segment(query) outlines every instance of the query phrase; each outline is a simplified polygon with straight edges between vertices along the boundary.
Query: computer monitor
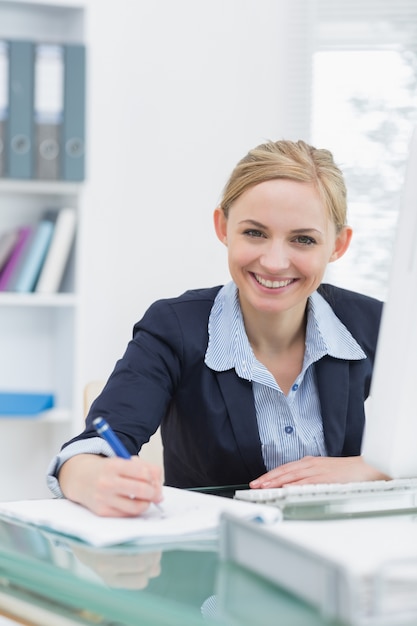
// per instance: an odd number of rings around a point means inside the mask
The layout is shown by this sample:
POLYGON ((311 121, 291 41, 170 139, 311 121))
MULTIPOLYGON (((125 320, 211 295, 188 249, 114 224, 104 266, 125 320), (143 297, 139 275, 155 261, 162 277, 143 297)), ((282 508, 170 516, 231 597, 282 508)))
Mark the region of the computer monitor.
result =
POLYGON ((395 241, 393 259, 389 280, 388 296, 384 308, 378 344, 369 405, 366 412, 366 423, 362 448, 364 460, 393 478, 416 477, 417 473, 417 127, 412 136, 395 241))

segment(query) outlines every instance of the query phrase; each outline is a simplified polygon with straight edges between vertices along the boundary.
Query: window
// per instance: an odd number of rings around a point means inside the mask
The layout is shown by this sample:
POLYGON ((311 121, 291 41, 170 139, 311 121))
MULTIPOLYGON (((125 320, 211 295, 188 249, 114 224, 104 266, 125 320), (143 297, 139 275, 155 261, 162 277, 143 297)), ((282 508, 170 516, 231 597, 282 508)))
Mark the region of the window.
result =
POLYGON ((328 147, 345 174, 348 190, 348 220, 354 229, 354 236, 351 247, 346 256, 329 267, 327 278, 330 282, 384 299, 387 295, 387 284, 409 143, 413 127, 417 122, 417 8, 416 3, 405 0, 366 0, 346 2, 335 0, 316 0, 315 43, 313 66, 312 143, 318 147, 328 147))

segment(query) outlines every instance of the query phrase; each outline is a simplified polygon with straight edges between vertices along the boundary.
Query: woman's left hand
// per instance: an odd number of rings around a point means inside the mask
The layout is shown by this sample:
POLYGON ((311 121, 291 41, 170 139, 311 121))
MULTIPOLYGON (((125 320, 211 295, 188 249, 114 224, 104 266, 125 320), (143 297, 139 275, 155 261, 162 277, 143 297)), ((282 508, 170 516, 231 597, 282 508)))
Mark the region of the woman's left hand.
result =
POLYGON ((254 480, 250 484, 250 488, 270 488, 281 487, 285 485, 298 484, 333 483, 342 483, 389 479, 385 474, 367 464, 361 456, 345 457, 319 457, 307 456, 299 460, 287 463, 281 466, 277 467, 254 480))

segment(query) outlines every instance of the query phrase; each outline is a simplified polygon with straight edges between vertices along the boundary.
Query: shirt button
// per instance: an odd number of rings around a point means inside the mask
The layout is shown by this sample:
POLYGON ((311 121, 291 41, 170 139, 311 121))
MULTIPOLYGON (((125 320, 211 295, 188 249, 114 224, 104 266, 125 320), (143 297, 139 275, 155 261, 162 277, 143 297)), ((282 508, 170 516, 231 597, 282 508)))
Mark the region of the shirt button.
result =
POLYGON ((293 431, 294 430, 292 426, 287 426, 285 427, 285 431, 287 434, 291 434, 293 431))
POLYGON ((292 390, 295 391, 298 389, 299 385, 296 383, 292 386, 292 390))

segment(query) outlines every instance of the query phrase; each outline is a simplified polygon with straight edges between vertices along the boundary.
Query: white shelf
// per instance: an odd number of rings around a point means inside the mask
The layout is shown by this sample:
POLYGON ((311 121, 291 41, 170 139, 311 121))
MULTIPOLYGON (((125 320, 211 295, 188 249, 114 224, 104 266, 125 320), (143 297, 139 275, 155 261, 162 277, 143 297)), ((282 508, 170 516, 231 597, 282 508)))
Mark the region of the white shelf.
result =
POLYGON ((76 294, 70 293, 43 294, 31 293, 18 293, 4 292, 0 294, 0 307, 18 307, 22 306, 27 307, 42 307, 59 308, 63 307, 68 308, 75 307, 78 303, 78 298, 76 294))
POLYGON ((84 37, 84 2, 71 2, 71 0, 44 1, 30 0, 0 0, 0 37, 15 39, 28 39, 45 42, 59 42, 63 40, 73 43, 82 41, 84 37))
POLYGON ((28 7, 26 6, 35 7, 40 7, 52 10, 57 7, 67 9, 84 9, 84 3, 79 0, 3 0, 2 4, 11 4, 16 5, 22 7, 28 7))
MULTIPOLYGON (((54 396, 54 408, 35 415, 0 415, 0 473, 12 477, 0 485, 0 499, 21 499, 47 496, 45 474, 49 462, 63 443, 73 435, 82 405, 82 391, 78 390, 79 314, 78 274, 79 236, 83 214, 82 205, 83 183, 54 180, 21 180, 0 178, 0 232, 26 225, 35 225, 47 209, 75 208, 77 216, 77 230, 75 240, 59 292, 51 294, 0 292, 0 380, 3 391, 20 389, 36 393, 46 391, 54 396)), ((80 0, 0 0, 0 39, 25 39, 35 42, 84 43, 85 3, 80 0)))
POLYGON ((78 196, 82 188, 81 184, 62 181, 23 180, 1 178, 0 181, 0 193, 5 194, 25 194, 30 195, 34 194, 39 195, 57 195, 68 196, 73 195, 78 196))
POLYGON ((56 409, 56 408, 36 414, 20 415, 0 415, 0 424, 4 422, 13 422, 15 423, 25 421, 29 421, 33 423, 45 422, 50 423, 69 423, 71 420, 71 409, 56 409))

